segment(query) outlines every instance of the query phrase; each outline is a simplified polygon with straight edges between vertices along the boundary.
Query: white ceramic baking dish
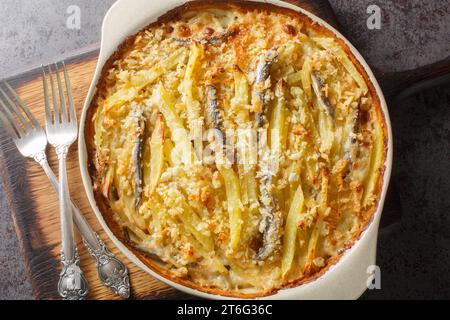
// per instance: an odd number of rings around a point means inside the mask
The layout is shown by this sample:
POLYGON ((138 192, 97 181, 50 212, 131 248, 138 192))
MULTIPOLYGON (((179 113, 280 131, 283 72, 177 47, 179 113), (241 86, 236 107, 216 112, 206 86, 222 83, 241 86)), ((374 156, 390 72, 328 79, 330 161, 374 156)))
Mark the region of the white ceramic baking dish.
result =
MULTIPOLYGON (((358 51, 336 30, 323 20, 296 6, 278 0, 266 0, 261 2, 269 3, 302 12, 316 22, 326 27, 345 42, 367 73, 378 94, 387 125, 388 143, 384 177, 380 201, 372 221, 353 246, 345 252, 339 261, 320 277, 313 281, 293 288, 283 289, 273 295, 263 298, 276 299, 356 299, 366 290, 369 277, 368 268, 375 264, 378 231, 381 214, 391 172, 392 160, 392 131, 387 106, 382 92, 378 83, 368 65, 358 51)), ((79 142, 79 161, 82 178, 88 199, 100 223, 107 234, 118 248, 132 261, 142 269, 154 277, 184 292, 205 298, 217 299, 226 297, 202 292, 173 282, 156 273, 139 260, 126 246, 119 241, 108 227, 94 199, 93 189, 87 166, 87 155, 84 137, 84 125, 87 109, 95 92, 96 86, 104 64, 126 37, 135 33, 168 11, 186 2, 178 0, 119 0, 110 9, 103 20, 101 47, 97 67, 84 106, 80 121, 79 142)))

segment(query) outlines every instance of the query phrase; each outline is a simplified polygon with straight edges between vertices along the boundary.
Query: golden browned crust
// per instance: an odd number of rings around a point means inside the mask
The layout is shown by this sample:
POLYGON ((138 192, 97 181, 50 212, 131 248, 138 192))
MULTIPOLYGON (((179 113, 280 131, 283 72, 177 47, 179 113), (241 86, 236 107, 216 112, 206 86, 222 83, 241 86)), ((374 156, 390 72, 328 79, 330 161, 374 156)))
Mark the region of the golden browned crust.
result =
POLYGON ((161 16, 157 21, 145 27, 141 31, 125 40, 103 66, 96 90, 86 115, 85 132, 85 141, 88 154, 87 165, 94 189, 94 196, 98 207, 111 231, 135 256, 154 272, 171 281, 193 289, 212 294, 240 298, 253 298, 272 295, 282 288, 275 288, 262 292, 252 294, 233 291, 229 291, 197 285, 188 279, 183 279, 178 277, 151 258, 147 254, 133 246, 118 223, 114 220, 114 214, 102 194, 100 186, 100 179, 95 164, 95 154, 93 118, 96 112, 98 99, 105 91, 105 76, 115 61, 123 57, 132 46, 136 37, 142 32, 148 28, 179 19, 186 11, 199 10, 210 8, 246 10, 256 10, 280 13, 299 20, 308 27, 320 34, 335 39, 344 50, 366 82, 369 90, 368 96, 371 97, 373 106, 376 110, 382 127, 384 139, 384 147, 383 164, 375 191, 376 201, 368 213, 368 218, 351 241, 349 241, 336 257, 328 260, 326 266, 313 274, 290 282, 285 284, 284 288, 296 286, 313 281, 323 275, 330 267, 338 262, 347 249, 351 248, 371 222, 378 207, 383 185, 388 143, 388 132, 385 119, 380 100, 372 83, 364 68, 355 57, 348 46, 332 32, 303 14, 286 8, 282 8, 271 4, 240 1, 227 1, 227 3, 210 0, 202 0, 189 2, 174 9, 161 16))

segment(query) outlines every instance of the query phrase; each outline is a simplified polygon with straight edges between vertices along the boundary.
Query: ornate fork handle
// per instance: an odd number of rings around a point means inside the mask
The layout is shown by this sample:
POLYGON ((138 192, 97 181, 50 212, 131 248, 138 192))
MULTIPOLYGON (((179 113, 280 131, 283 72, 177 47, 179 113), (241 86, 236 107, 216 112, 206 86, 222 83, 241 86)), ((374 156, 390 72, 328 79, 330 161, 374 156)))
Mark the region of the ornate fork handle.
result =
POLYGON ((80 261, 76 247, 74 245, 74 255, 72 259, 66 259, 63 249, 61 252, 61 262, 63 265, 63 269, 60 275, 60 278, 58 284, 58 291, 61 297, 65 300, 80 300, 85 299, 88 293, 88 289, 87 282, 79 266, 80 261))
POLYGON ((74 242, 73 233, 73 226, 72 207, 70 203, 66 167, 66 159, 69 145, 55 145, 56 152, 59 162, 59 198, 62 244, 61 261, 63 265, 63 269, 60 275, 58 286, 58 292, 62 298, 72 300, 79 300, 86 298, 88 291, 88 285, 83 273, 79 267, 79 258, 76 246, 74 242))
POLYGON ((84 238, 83 242, 91 255, 96 261, 98 275, 102 283, 124 298, 128 298, 130 294, 130 287, 128 271, 124 264, 115 257, 107 248, 98 235, 95 236, 100 245, 100 249, 96 249, 90 246, 84 238))
MULTIPOLYGON (((71 202, 73 215, 73 219, 82 237, 84 245, 87 247, 89 252, 96 262, 97 270, 100 281, 114 292, 124 298, 128 298, 130 294, 130 285, 128 271, 125 265, 112 254, 97 234, 92 229, 77 207, 71 202)), ((38 153, 34 158, 44 170, 48 177, 52 185, 55 189, 57 191, 59 187, 59 183, 48 163, 45 153, 38 153)))

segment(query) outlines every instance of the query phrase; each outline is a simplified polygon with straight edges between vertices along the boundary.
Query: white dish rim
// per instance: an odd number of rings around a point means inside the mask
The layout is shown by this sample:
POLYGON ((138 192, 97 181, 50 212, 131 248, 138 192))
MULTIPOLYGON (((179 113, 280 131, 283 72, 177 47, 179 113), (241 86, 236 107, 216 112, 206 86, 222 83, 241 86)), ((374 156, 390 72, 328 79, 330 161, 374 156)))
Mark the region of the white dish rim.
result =
MULTIPOLYGON (((376 91, 385 120, 387 132, 387 145, 384 176, 379 203, 371 221, 355 243, 343 253, 340 259, 318 278, 310 282, 291 288, 281 289, 272 295, 257 299, 357 299, 366 289, 369 276, 367 267, 375 265, 375 259, 378 227, 391 174, 393 150, 392 131, 387 105, 379 84, 365 60, 353 45, 338 31, 322 19, 295 5, 277 0, 249 0, 253 2, 268 3, 300 12, 332 32, 345 43, 366 72, 376 91)), ((118 0, 108 11, 103 22, 101 47, 97 66, 84 104, 80 121, 78 148, 79 161, 82 180, 89 202, 98 220, 108 236, 126 257, 143 270, 157 279, 179 290, 199 297, 211 299, 234 299, 226 296, 208 293, 188 287, 172 281, 155 272, 138 259, 113 233, 107 225, 100 211, 94 198, 92 182, 88 171, 86 146, 84 136, 84 126, 88 109, 104 64, 113 53, 121 42, 155 20, 164 13, 188 1, 172 0, 152 0, 152 8, 148 8, 148 0, 118 0), (132 23, 128 26, 119 24, 118 18, 126 20, 127 9, 131 17, 136 11, 131 14, 132 8, 139 8, 140 12, 147 10, 147 20, 132 23)))

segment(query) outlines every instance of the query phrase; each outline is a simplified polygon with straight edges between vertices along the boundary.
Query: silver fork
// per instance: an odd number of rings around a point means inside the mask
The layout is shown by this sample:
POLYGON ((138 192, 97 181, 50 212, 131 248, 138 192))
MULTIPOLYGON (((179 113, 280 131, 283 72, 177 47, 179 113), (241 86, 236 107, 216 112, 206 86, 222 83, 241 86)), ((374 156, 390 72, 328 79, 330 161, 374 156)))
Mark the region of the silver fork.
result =
POLYGON ((48 66, 49 79, 52 93, 53 107, 52 112, 51 110, 46 78, 44 69, 43 79, 45 102, 45 124, 48 142, 54 147, 59 161, 59 202, 62 246, 61 255, 61 260, 63 267, 58 284, 58 292, 64 299, 75 300, 83 299, 87 296, 88 290, 88 284, 79 266, 80 261, 74 240, 72 211, 69 201, 69 191, 67 179, 66 162, 68 150, 71 145, 77 138, 77 122, 74 105, 70 89, 67 83, 67 76, 65 79, 67 95, 69 102, 69 111, 67 111, 63 89, 59 73, 58 63, 54 64, 60 101, 58 105, 52 73, 51 65, 48 66))
MULTIPOLYGON (((46 153, 47 139, 44 131, 38 122, 31 113, 25 104, 11 87, 5 82, 3 82, 7 90, 8 94, 0 88, 0 119, 4 123, 4 127, 23 156, 31 158, 40 164, 56 191, 59 187, 58 181, 47 161, 46 153), (21 110, 27 118, 22 115, 21 110)), ((102 283, 124 298, 128 298, 130 293, 130 286, 129 282, 128 271, 124 264, 115 257, 107 248, 101 239, 92 229, 84 217, 72 202, 73 219, 82 237, 84 243, 96 263, 98 275, 102 283)))

